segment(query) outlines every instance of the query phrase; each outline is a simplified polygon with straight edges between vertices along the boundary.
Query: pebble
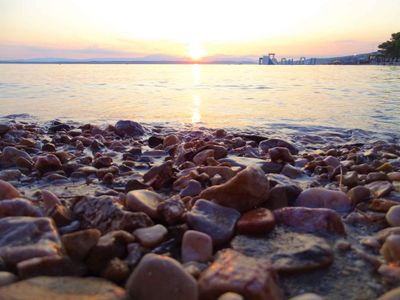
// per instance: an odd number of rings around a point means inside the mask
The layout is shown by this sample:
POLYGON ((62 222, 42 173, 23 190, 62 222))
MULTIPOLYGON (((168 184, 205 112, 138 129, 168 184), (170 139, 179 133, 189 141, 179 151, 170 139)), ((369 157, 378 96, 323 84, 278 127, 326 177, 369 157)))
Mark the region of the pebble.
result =
POLYGON ((8 285, 17 281, 18 281, 18 277, 14 274, 10 272, 0 271, 0 287, 8 285))
POLYGON ((165 137, 163 141, 163 148, 167 148, 169 147, 177 144, 180 143, 180 139, 175 135, 173 134, 165 137))
POLYGON ((10 199, 17 198, 21 197, 21 195, 16 188, 9 183, 3 180, 0 180, 0 201, 6 199, 10 199))
POLYGON ((130 270, 128 264, 116 256, 115 258, 111 259, 101 273, 101 277, 117 283, 120 283, 124 281, 128 278, 130 274, 130 270))
POLYGON ((148 172, 143 175, 143 180, 145 184, 149 185, 155 189, 158 189, 162 187, 168 182, 172 179, 173 173, 173 168, 171 160, 166 162, 160 165, 156 165, 151 168, 148 172))
POLYGON ((215 260, 201 275, 198 282, 199 285, 200 299, 209 300, 216 299, 223 294, 227 292, 234 292, 241 295, 246 299, 259 300, 279 300, 283 299, 283 294, 277 283, 277 277, 270 263, 264 259, 248 257, 230 249, 226 249, 219 252, 215 260))
POLYGON ((340 163, 339 159, 333 156, 328 156, 322 160, 326 163, 325 164, 334 168, 338 167, 339 165, 340 167, 340 163))
POLYGON ((236 293, 230 292, 228 292, 223 294, 216 300, 244 300, 244 298, 240 295, 236 293))
POLYGON ((292 155, 298 154, 298 149, 293 145, 286 141, 279 139, 271 138, 273 139, 264 140, 259 143, 259 148, 265 153, 267 153, 270 148, 279 147, 284 147, 288 149, 292 155))
POLYGON ((54 277, 40 276, 38 277, 32 278, 14 283, 1 288, 0 289, 0 294, 3 299, 24 300, 49 299, 66 300, 86 300, 90 299, 103 300, 122 300, 126 299, 125 290, 112 283, 103 279, 91 277, 86 278, 65 276, 61 277, 54 277))
POLYGON ((370 189, 373 194, 378 198, 388 196, 393 189, 393 185, 388 181, 374 181, 364 186, 369 189, 370 189))
POLYGON ((206 164, 207 160, 209 157, 213 157, 214 159, 214 153, 215 153, 213 149, 206 149, 196 154, 193 158, 193 162, 197 165, 202 165, 206 164))
POLYGON ((386 220, 389 224, 389 225, 393 227, 400 226, 400 205, 396 205, 391 207, 386 214, 386 220))
POLYGON ((289 164, 285 164, 281 172, 281 174, 293 179, 301 176, 302 174, 303 176, 303 171, 299 168, 293 166, 289 164))
POLYGON ((191 211, 187 213, 187 224, 193 229, 208 234, 212 238, 214 247, 225 243, 229 241, 233 235, 236 223, 240 217, 240 213, 234 209, 222 206, 206 200, 201 199, 197 200, 191 211))
POLYGON ((182 197, 191 196, 195 196, 201 193, 202 189, 201 183, 196 180, 190 179, 186 187, 180 192, 180 196, 182 197))
POLYGON ((163 299, 167 296, 169 300, 198 300, 198 290, 196 281, 191 275, 186 272, 179 262, 171 258, 154 254, 147 254, 142 259, 139 264, 134 270, 130 276, 126 284, 126 289, 127 293, 132 299, 139 300, 156 300, 163 299))
POLYGON ((15 181, 20 179, 22 175, 21 171, 17 169, 8 169, 0 171, 0 180, 9 181, 15 181))
POLYGON ((62 167, 62 165, 59 159, 56 155, 52 154, 48 154, 44 156, 39 156, 36 161, 34 166, 39 172, 43 173, 60 170, 62 167))
POLYGON ((241 171, 234 177, 222 185, 213 186, 206 189, 200 193, 199 197, 205 199, 211 200, 218 204, 228 207, 230 207, 242 212, 255 208, 266 201, 268 199, 269 187, 269 183, 265 176, 263 171, 258 166, 250 166, 241 171))
POLYGON ((26 152, 22 150, 20 150, 14 147, 8 146, 3 148, 2 157, 2 161, 7 164, 10 165, 15 165, 18 159, 21 158, 22 158, 30 162, 32 162, 32 157, 26 152))
POLYGON ((273 214, 269 209, 263 208, 257 208, 259 209, 252 210, 245 213, 241 216, 237 224, 236 229, 238 233, 243 234, 258 234, 267 233, 273 230, 275 223, 275 218, 273 214))
POLYGON ((345 233, 345 229, 341 218, 334 210, 323 208, 290 207, 287 207, 279 209, 273 211, 277 222, 277 224, 282 224, 296 229, 301 230, 308 232, 318 232, 339 234, 344 235, 345 233))
MULTIPOLYGON (((359 184, 359 180, 358 173, 355 171, 348 171, 342 178, 342 184, 350 188, 357 186, 359 184)), ((337 175, 337 181, 340 182, 340 175, 337 175)))
POLYGON ((329 190, 322 188, 311 188, 306 190, 305 190, 300 194, 296 200, 296 206, 315 208, 326 208, 333 209, 339 212, 345 212, 349 211, 352 207, 352 203, 349 197, 344 193, 340 191, 335 191, 329 190))
POLYGON ((400 287, 393 289, 390 291, 381 296, 382 297, 377 298, 377 300, 399 300, 400 298, 400 287))
POLYGON ((367 188, 363 186, 355 186, 348 191, 347 195, 351 200, 352 204, 355 205, 361 202, 365 202, 369 200, 371 197, 371 191, 367 188))
POLYGON ((158 224, 150 227, 136 229, 133 233, 143 247, 150 248, 150 249, 155 247, 159 245, 163 241, 164 241, 168 233, 167 229, 162 225, 158 224))
POLYGON ((82 260, 86 258, 91 249, 96 245, 101 235, 100 231, 96 229, 89 229, 85 230, 82 230, 67 234, 63 235, 62 239, 64 247, 67 253, 70 257, 78 260, 82 260))
POLYGON ((300 295, 290 298, 290 300, 324 300, 324 298, 316 294, 312 293, 307 293, 300 295))
POLYGON ((136 212, 144 212, 149 216, 154 219, 158 219, 159 215, 157 210, 157 206, 163 201, 163 198, 157 193, 147 190, 135 190, 129 192, 126 197, 126 207, 130 210, 136 212))
POLYGON ((46 211, 49 211, 58 205, 62 205, 61 200, 55 194, 51 192, 46 190, 42 190, 41 193, 41 197, 44 203, 44 207, 46 211))
POLYGON ((25 216, 38 217, 42 217, 45 215, 39 207, 33 205, 31 201, 24 199, 19 198, 15 198, 15 199, 8 200, 4 200, 0 201, 0 218, 2 218, 10 216, 25 216))
POLYGON ((182 262, 184 263, 192 261, 202 262, 206 262, 210 260, 213 253, 213 249, 212 240, 210 236, 204 233, 197 231, 191 230, 187 230, 183 236, 181 250, 181 254, 182 262))
POLYGON ((144 128, 139 123, 129 120, 119 120, 115 125, 115 131, 118 135, 131 137, 142 136, 145 132, 144 128))
POLYGON ((270 157, 272 162, 279 162, 290 163, 294 164, 294 159, 288 149, 283 147, 275 147, 268 150, 268 153, 270 157))
POLYGON ((157 209, 158 213, 163 219, 167 224, 172 225, 177 223, 181 221, 185 212, 186 211, 185 206, 181 199, 178 197, 173 197, 171 198, 166 200, 158 204, 157 209))
POLYGON ((388 179, 388 177, 386 173, 380 172, 371 172, 369 173, 368 173, 365 179, 366 183, 370 183, 376 181, 387 181, 388 179))
POLYGON ((392 181, 400 181, 400 172, 392 172, 387 174, 389 180, 392 181))
POLYGON ((393 234, 389 236, 388 236, 385 241, 381 249, 380 250, 381 255, 383 255, 388 262, 400 262, 400 235, 398 234, 393 234))

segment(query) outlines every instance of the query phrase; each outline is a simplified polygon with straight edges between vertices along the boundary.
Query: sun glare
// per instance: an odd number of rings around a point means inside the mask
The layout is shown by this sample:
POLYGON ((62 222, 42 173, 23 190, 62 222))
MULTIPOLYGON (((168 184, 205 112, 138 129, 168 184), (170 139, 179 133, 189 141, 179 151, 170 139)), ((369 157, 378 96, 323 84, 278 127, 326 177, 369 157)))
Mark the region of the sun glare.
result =
POLYGON ((198 43, 190 43, 188 47, 188 54, 193 61, 199 61, 205 56, 206 52, 202 44, 198 43))

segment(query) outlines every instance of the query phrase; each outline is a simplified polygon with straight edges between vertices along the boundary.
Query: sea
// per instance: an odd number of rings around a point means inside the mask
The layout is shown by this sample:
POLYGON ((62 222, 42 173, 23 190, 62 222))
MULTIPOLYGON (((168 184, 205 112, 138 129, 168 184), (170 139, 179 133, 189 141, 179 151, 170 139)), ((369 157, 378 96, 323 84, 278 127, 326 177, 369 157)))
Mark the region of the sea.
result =
POLYGON ((55 120, 86 123, 109 124, 121 119, 128 119, 147 124, 161 124, 197 128, 228 128, 251 133, 275 135, 347 135, 351 138, 379 138, 398 140, 400 133, 400 66, 299 65, 295 66, 166 64, 0 64, 0 119, 23 119, 44 122, 55 120))

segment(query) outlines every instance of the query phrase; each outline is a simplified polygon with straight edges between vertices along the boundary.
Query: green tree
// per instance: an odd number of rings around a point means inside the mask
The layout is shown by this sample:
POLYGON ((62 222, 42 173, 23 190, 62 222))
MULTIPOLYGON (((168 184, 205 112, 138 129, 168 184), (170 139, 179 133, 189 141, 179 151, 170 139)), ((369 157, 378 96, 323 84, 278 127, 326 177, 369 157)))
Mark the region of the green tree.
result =
POLYGON ((400 57, 400 32, 396 32, 398 33, 393 33, 390 40, 383 43, 378 46, 378 48, 382 50, 384 54, 385 55, 391 57, 400 57))

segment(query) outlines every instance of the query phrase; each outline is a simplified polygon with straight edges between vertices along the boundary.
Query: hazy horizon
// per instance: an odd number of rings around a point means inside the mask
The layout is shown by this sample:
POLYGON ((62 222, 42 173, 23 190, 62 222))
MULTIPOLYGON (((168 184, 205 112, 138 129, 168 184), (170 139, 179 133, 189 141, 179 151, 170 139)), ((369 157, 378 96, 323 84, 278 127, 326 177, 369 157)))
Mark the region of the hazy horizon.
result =
POLYGON ((283 0, 279 2, 257 0, 241 1, 190 1, 176 0, 164 1, 154 0, 143 2, 122 0, 112 1, 63 1, 39 0, 35 1, 23 0, 0 0, 0 60, 47 58, 78 59, 102 59, 109 58, 120 59, 145 58, 150 56, 181 60, 224 59, 244 60, 253 59, 269 52, 275 52, 280 57, 320 57, 348 55, 376 51, 379 44, 390 38, 390 34, 400 29, 400 6, 396 0, 362 0, 352 1, 351 6, 344 0, 309 0, 297 1, 283 0))

